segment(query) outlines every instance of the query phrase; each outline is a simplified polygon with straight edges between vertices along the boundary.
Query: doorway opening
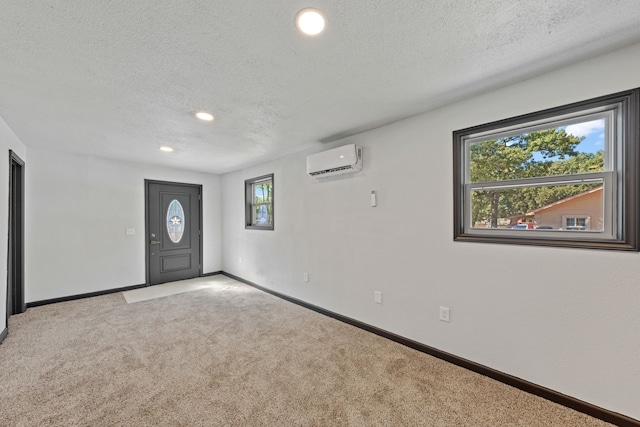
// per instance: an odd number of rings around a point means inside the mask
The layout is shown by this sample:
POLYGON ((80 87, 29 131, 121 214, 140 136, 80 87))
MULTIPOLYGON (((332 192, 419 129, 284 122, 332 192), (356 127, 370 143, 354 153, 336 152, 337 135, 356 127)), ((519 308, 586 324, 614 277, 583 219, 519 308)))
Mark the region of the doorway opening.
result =
POLYGON ((9 203, 8 236, 7 273, 8 280, 7 287, 7 326, 9 317, 14 314, 22 313, 26 310, 24 290, 24 183, 25 163, 17 154, 10 150, 9 153, 9 203))

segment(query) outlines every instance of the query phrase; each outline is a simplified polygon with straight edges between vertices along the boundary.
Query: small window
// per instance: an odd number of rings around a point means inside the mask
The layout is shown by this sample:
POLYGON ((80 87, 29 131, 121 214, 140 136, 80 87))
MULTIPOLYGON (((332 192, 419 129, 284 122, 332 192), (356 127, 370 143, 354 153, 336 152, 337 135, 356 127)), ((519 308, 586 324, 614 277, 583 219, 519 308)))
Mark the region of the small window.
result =
POLYGON ((636 206, 640 163, 638 133, 640 88, 629 91, 454 132, 454 240, 631 250, 638 250, 638 211, 636 206))
POLYGON ((586 216, 572 217, 568 216, 564 216, 563 218, 566 230, 575 230, 584 231, 589 230, 590 217, 586 216))
POLYGON ((245 228, 252 229, 274 230, 274 210, 273 199, 274 195, 273 174, 245 180, 245 197, 246 201, 245 216, 245 228))

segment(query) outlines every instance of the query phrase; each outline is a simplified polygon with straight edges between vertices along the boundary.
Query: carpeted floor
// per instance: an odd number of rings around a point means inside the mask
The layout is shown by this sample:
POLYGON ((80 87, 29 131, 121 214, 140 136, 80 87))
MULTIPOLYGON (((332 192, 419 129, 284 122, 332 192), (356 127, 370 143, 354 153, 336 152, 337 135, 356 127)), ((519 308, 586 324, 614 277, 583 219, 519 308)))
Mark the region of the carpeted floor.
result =
POLYGON ((608 424, 303 308, 229 279, 199 278, 206 286, 198 290, 127 304, 121 293, 33 308, 10 319, 10 334, 0 346, 0 425, 17 426, 465 426, 604 426, 608 424))

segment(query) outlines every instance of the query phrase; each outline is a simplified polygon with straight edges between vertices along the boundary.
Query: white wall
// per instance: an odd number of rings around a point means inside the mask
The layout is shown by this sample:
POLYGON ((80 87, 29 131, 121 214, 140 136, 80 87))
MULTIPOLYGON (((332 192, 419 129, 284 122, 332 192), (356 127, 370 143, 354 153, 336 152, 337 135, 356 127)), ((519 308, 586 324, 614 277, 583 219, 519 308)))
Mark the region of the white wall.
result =
POLYGON ((354 175, 319 181, 305 175, 305 152, 222 176, 223 220, 223 270, 269 288, 605 408, 640 419, 640 255, 636 253, 453 242, 452 181, 452 131, 640 86, 640 44, 609 54, 317 149, 321 150, 350 142, 364 146, 364 170, 354 175), (273 172, 275 176, 275 231, 244 230, 243 180, 273 172), (438 321, 438 306, 451 308, 451 323, 438 321), (369 207, 370 190, 378 191, 378 207, 369 207), (383 305, 374 304, 373 291, 383 291, 383 305), (310 273, 310 283, 303 283, 303 272, 310 273))
POLYGON ((30 148, 26 179, 26 204, 25 273, 26 301, 31 302, 145 283, 145 222, 144 179, 203 184, 203 274, 221 270, 221 232, 220 179, 218 175, 199 173, 107 159, 66 154, 60 152, 30 148), (125 228, 135 228, 135 235, 125 235, 125 228))
POLYGON ((9 186, 9 150, 13 150, 22 160, 26 162, 26 148, 0 116, 0 235, 4 239, 0 244, 0 333, 6 328, 7 286, 7 264, 8 208, 9 186))

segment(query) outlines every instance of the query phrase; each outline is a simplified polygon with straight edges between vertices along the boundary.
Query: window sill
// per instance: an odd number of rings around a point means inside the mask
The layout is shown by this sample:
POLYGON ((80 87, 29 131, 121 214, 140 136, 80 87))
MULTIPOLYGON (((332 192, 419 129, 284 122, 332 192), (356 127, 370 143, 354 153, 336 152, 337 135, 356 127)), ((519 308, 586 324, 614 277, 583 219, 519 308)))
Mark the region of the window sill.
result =
POLYGON ((461 242, 492 243, 531 246, 561 247, 572 248, 610 250, 631 251, 637 251, 636 246, 617 240, 577 240, 545 238, 510 236, 491 236, 463 234, 454 237, 454 241, 461 242))
POLYGON ((260 230, 274 230, 274 226, 273 225, 265 226, 247 225, 245 225, 245 229, 260 230))

